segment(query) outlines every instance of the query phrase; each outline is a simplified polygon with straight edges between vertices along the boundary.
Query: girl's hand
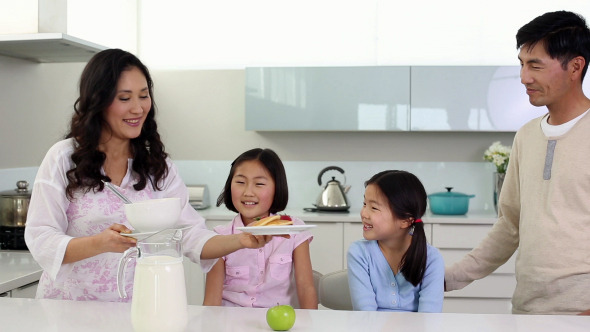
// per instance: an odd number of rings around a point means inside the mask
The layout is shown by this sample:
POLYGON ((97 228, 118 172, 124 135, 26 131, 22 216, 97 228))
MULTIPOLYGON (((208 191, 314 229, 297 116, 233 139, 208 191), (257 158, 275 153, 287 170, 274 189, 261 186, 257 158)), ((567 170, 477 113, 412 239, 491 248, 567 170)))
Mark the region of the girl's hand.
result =
POLYGON ((287 238, 287 240, 291 236, 287 234, 283 235, 254 235, 250 233, 244 232, 239 234, 240 244, 245 248, 254 248, 254 249, 263 247, 265 245, 275 236, 287 238))
POLYGON ((244 247, 245 248, 250 248, 254 249, 263 247, 265 245, 272 239, 272 235, 254 235, 250 233, 244 232, 239 234, 239 239, 240 245, 244 247))
POLYGON ((107 229, 100 233, 96 235, 99 246, 106 252, 116 252, 118 253, 123 252, 131 247, 135 246, 137 241, 135 238, 122 236, 121 237, 120 233, 129 233, 133 232, 124 225, 120 224, 113 224, 107 229))
POLYGON ((246 232, 228 235, 219 235, 211 237, 205 244, 201 252, 201 259, 212 259, 219 258, 241 249, 247 248, 256 249, 265 246, 272 238, 274 236, 289 238, 289 235, 256 235, 246 232))

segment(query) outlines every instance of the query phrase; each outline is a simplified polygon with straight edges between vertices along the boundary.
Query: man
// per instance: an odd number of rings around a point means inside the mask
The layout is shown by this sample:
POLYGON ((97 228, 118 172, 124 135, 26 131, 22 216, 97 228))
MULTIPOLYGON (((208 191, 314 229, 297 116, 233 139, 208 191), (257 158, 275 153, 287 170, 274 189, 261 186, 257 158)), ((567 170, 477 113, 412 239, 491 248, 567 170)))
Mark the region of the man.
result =
POLYGON ((560 11, 541 15, 519 29, 516 37, 521 67, 521 79, 532 105, 548 107, 548 114, 527 123, 516 133, 506 176, 499 201, 499 216, 497 222, 481 243, 460 261, 445 270, 446 291, 463 288, 474 280, 483 278, 507 261, 517 249, 516 266, 517 285, 512 300, 514 314, 590 314, 590 114, 590 99, 583 94, 582 82, 590 60, 590 31, 583 17, 570 12, 560 11))

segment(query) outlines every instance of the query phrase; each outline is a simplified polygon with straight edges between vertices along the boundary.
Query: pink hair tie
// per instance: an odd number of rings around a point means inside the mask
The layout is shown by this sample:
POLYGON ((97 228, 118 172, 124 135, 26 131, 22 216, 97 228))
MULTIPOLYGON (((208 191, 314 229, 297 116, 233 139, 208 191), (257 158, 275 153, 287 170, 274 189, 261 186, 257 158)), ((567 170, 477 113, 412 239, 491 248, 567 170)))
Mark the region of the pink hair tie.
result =
POLYGON ((416 223, 421 223, 422 221, 422 219, 417 219, 413 222, 416 223))

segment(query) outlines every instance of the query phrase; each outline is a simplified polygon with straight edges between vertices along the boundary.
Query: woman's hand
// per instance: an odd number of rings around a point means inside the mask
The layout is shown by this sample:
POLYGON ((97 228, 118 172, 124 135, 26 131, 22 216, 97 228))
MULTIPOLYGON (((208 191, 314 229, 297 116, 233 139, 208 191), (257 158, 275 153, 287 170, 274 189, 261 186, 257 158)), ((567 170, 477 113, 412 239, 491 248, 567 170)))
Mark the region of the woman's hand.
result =
POLYGON ((249 248, 254 249, 263 247, 275 236, 290 238, 290 235, 254 235, 247 232, 228 235, 218 235, 211 238, 205 243, 201 252, 201 259, 213 259, 222 257, 240 249, 249 248))
POLYGON ((136 245, 136 239, 129 237, 122 236, 120 233, 130 233, 131 231, 125 226, 121 224, 113 224, 107 229, 98 234, 91 236, 74 238, 68 243, 62 263, 64 264, 71 263, 107 252, 123 252, 129 248, 136 245))
POLYGON ((131 247, 135 246, 137 241, 136 239, 131 237, 121 236, 120 233, 131 233, 132 231, 124 225, 120 224, 113 224, 107 229, 100 233, 96 235, 99 246, 101 248, 106 252, 123 252, 131 247))

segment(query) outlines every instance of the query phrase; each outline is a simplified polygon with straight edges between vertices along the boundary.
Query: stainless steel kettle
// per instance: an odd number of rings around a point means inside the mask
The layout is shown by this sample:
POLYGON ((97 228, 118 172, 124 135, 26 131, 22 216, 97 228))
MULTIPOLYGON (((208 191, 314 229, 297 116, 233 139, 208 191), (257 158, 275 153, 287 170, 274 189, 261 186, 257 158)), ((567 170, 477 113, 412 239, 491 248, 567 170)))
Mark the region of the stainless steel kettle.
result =
MULTIPOLYGON (((350 186, 346 186, 334 178, 333 176, 332 179, 328 181, 317 199, 317 203, 315 205, 318 210, 329 211, 347 211, 350 207, 346 195, 350 188, 350 186)), ((344 184, 346 180, 343 169, 336 166, 330 166, 323 169, 318 176, 318 184, 322 187, 322 176, 328 171, 335 170, 340 172, 344 177, 344 184)))

